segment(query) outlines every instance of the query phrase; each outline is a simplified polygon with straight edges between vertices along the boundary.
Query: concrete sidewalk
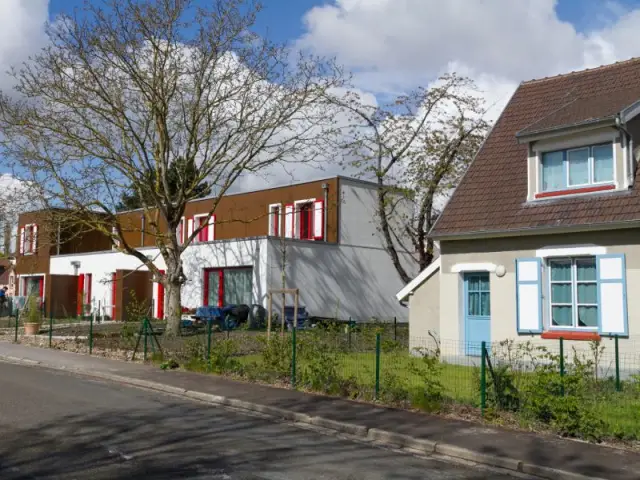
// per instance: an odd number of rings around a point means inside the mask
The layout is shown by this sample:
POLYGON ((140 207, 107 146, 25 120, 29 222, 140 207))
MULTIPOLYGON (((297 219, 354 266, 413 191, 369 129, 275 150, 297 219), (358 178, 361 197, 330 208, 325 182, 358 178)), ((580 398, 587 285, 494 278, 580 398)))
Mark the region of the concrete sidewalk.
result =
POLYGON ((519 465, 517 470, 539 475, 543 478, 574 479, 588 477, 616 480, 636 480, 640 478, 640 455, 622 450, 548 436, 502 429, 430 415, 368 405, 340 399, 308 394, 296 391, 234 381, 218 376, 179 371, 163 371, 154 366, 114 361, 102 358, 0 342, 0 358, 30 363, 92 375, 108 375, 129 379, 134 383, 144 381, 169 387, 168 391, 207 394, 222 398, 239 400, 240 407, 245 402, 298 413, 300 417, 325 419, 331 421, 350 424, 354 432, 390 443, 402 443, 402 438, 423 439, 425 444, 438 442, 434 452, 466 458, 456 454, 455 448, 478 453, 478 463, 491 463, 492 459, 503 460, 508 469, 514 462, 519 465), (399 436, 379 434, 379 429, 399 436), (482 460, 482 454, 488 458, 487 462, 482 460), (563 472, 555 472, 547 469, 557 469, 563 472))

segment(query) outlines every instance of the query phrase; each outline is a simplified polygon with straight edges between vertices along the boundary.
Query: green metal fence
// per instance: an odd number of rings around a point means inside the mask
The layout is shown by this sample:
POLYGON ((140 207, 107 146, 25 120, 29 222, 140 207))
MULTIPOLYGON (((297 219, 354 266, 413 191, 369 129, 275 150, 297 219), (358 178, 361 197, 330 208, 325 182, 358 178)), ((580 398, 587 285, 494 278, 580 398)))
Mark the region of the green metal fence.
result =
MULTIPOLYGON (((144 319, 141 323, 95 322, 90 318, 88 322, 60 326, 51 317, 42 328, 49 348, 66 348, 64 341, 89 354, 156 362, 163 368, 177 368, 221 374, 355 399, 434 411, 464 410, 464 415, 476 415, 491 419, 497 416, 522 424, 548 427, 562 434, 594 439, 609 437, 628 439, 640 438, 640 348, 637 339, 611 338, 596 342, 539 339, 473 344, 433 337, 409 337, 407 326, 394 323, 325 325, 297 330, 265 332, 239 329, 228 331, 213 328, 211 324, 182 329, 178 337, 165 335, 165 324, 144 319)), ((14 341, 21 341, 17 316, 10 326, 14 341)))

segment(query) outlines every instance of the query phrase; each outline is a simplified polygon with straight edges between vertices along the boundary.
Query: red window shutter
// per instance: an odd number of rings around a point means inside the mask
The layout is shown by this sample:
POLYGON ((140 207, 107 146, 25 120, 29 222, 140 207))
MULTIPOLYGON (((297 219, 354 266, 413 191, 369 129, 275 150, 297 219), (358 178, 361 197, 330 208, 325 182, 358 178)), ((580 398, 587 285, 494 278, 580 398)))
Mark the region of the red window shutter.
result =
POLYGON ((83 311, 84 295, 83 296, 84 289, 85 275, 81 273, 78 277, 77 290, 77 316, 81 316, 83 311))
MULTIPOLYGON (((157 291, 157 295, 156 318, 160 319, 160 320, 164 319, 164 286, 162 282, 158 282, 157 286, 158 290, 157 291)), ((160 269, 160 273, 164 275, 165 271, 160 269)))
POLYGON ((203 304, 204 306, 208 306, 209 291, 209 274, 210 270, 208 269, 204 269, 203 272, 204 272, 203 287, 203 304))
POLYGON ((316 240, 323 240, 325 232, 324 231, 324 201, 320 200, 314 202, 313 207, 313 238, 316 240))
POLYGON ((116 320, 116 290, 117 272, 113 272, 115 273, 112 273, 112 289, 111 293, 112 309, 112 320, 116 320))
POLYGON ((223 308, 224 304, 224 274, 222 269, 220 269, 218 273, 219 277, 218 288, 218 306, 223 308))
POLYGON ((90 274, 86 274, 85 278, 86 284, 85 292, 86 294, 86 299, 85 303, 87 304, 91 304, 92 302, 91 298, 92 292, 92 274, 88 273, 90 274))
POLYGON ((39 280, 39 296, 41 300, 41 302, 44 298, 44 278, 42 275, 39 280))

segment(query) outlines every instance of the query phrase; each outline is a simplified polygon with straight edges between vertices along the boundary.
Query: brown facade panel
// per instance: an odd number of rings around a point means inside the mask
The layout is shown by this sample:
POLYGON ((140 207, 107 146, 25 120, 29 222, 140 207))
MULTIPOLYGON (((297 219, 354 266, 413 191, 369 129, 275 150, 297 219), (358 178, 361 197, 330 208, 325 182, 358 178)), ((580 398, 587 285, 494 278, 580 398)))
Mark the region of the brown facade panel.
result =
MULTIPOLYGON (((283 212, 286 205, 302 200, 312 199, 325 201, 325 190, 321 187, 324 183, 327 187, 327 199, 325 207, 327 218, 327 227, 326 238, 328 242, 338 242, 338 215, 339 203, 338 178, 324 180, 239 194, 228 195, 222 198, 215 210, 216 223, 215 228, 215 240, 221 240, 265 236, 269 234, 269 220, 268 211, 269 205, 280 204, 283 212)), ((124 212, 119 218, 126 242, 135 247, 156 247, 156 239, 151 224, 155 221, 164 230, 166 225, 163 219, 149 218, 143 220, 142 211, 124 212), (141 235, 143 223, 145 232, 141 235)), ((185 209, 185 236, 187 220, 195 215, 208 213, 213 205, 213 198, 190 202, 185 209)), ((280 232, 284 230, 284 216, 281 216, 280 232)))
POLYGON ((77 302, 78 276, 72 275, 47 275, 46 282, 45 307, 47 315, 53 314, 53 318, 64 318, 75 317, 77 313, 77 302))
POLYGON ((150 313, 153 299, 153 289, 152 276, 151 272, 143 271, 118 270, 116 273, 116 320, 127 321, 133 319, 134 310, 146 312, 150 313))

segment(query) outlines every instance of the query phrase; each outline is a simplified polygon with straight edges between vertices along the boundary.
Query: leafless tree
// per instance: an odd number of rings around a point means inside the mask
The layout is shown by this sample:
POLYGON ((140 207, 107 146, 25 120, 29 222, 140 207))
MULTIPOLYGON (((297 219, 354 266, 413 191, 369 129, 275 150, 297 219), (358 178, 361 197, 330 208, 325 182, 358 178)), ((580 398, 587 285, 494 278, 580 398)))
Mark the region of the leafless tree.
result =
POLYGON ((428 234, 451 191, 455 187, 487 135, 489 124, 484 117, 484 102, 473 84, 469 79, 452 74, 443 76, 430 88, 416 90, 407 95, 400 96, 390 103, 382 106, 367 104, 360 95, 353 92, 333 99, 351 116, 341 144, 346 162, 364 177, 374 178, 378 185, 377 196, 377 209, 378 225, 385 246, 401 279, 405 282, 411 281, 409 269, 412 262, 419 271, 425 268, 434 260, 434 245, 428 234), (410 263, 404 262, 402 252, 412 253, 410 263))
POLYGON ((62 222, 105 234, 119 250, 138 259, 152 272, 154 280, 165 284, 169 335, 178 332, 181 313, 181 286, 186 282, 181 256, 209 220, 222 197, 241 175, 252 174, 280 162, 315 161, 336 128, 328 112, 327 92, 343 84, 342 73, 331 61, 300 55, 295 57, 287 48, 250 33, 261 5, 250 0, 213 0, 204 4, 191 0, 104 0, 85 4, 84 11, 60 19, 48 28, 49 46, 13 72, 17 92, 4 92, 0 100, 0 124, 4 154, 19 163, 21 173, 37 186, 44 205, 64 208, 62 222), (146 218, 145 234, 153 236, 168 269, 163 274, 146 255, 128 243, 115 209, 124 189, 135 188, 146 218), (176 234, 187 202, 193 198, 204 181, 212 185, 216 197, 208 216, 183 243, 176 234), (185 174, 173 183, 167 175, 173 162, 182 162, 185 174))

